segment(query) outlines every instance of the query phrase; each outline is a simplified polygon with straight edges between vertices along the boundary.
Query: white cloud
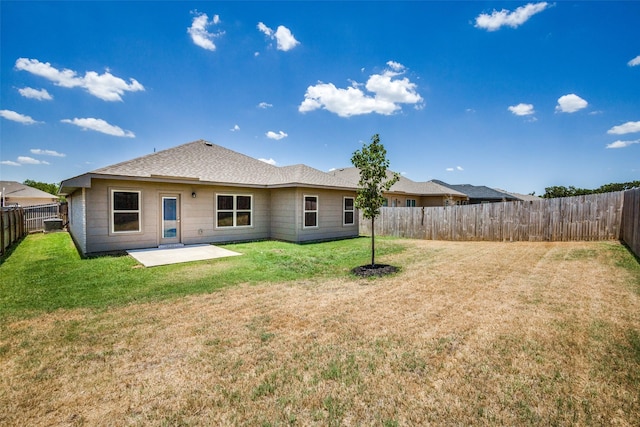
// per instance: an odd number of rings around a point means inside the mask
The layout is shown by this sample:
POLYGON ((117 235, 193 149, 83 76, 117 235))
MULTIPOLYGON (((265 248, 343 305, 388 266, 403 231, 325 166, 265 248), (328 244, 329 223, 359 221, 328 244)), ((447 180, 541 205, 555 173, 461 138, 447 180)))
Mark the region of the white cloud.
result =
POLYGON ((11 166, 21 166, 21 164, 13 161, 8 161, 9 160, 5 161, 0 161, 0 164, 11 166))
POLYGON ((344 88, 338 88, 332 83, 324 83, 320 82, 316 85, 308 87, 305 94, 305 99, 300 105, 298 110, 303 113, 323 108, 342 117, 365 114, 376 113, 384 115, 390 115, 401 109, 401 104, 413 104, 419 107, 424 100, 416 91, 416 85, 407 78, 396 78, 400 73, 396 70, 404 70, 404 66, 389 60, 388 64, 393 68, 384 71, 380 74, 372 74, 364 86, 369 93, 365 93, 357 82, 352 82, 351 87, 344 88))
POLYGON ((445 171, 449 172, 453 172, 454 170, 454 168, 450 167, 445 169, 447 170, 445 171))
POLYGON ((476 19, 475 27, 488 30, 486 31, 495 31, 499 29, 503 26, 508 26, 512 28, 516 28, 524 23, 534 15, 544 10, 548 7, 548 3, 544 2, 534 3, 530 3, 524 6, 518 8, 512 12, 503 8, 501 11, 494 10, 491 15, 484 13, 480 14, 476 19))
POLYGON ((257 25, 258 30, 260 31, 270 38, 276 40, 277 44, 277 49, 283 51, 287 51, 292 49, 301 43, 298 41, 287 27, 280 25, 275 32, 270 28, 266 26, 263 22, 259 22, 257 25))
POLYGON ((259 160, 268 164, 273 165, 275 166, 277 163, 274 159, 270 158, 268 159, 260 158, 257 160, 259 160))
POLYGON ((0 117, 13 121, 28 125, 33 124, 42 123, 35 120, 29 116, 25 115, 9 110, 0 110, 0 117))
POLYGON ((531 104, 520 103, 520 104, 513 106, 509 106, 508 109, 511 112, 515 115, 520 116, 526 116, 535 114, 534 106, 531 104))
POLYGON ((295 39, 295 38, 289 29, 281 25, 276 29, 275 37, 277 41, 277 46, 278 50, 287 51, 292 49, 297 46, 300 42, 295 39))
POLYGON ((273 107, 273 105, 266 102, 260 102, 258 105, 258 107, 264 109, 273 107))
POLYGON ((557 102, 556 111, 567 113, 573 113, 580 110, 585 108, 588 106, 588 102, 580 97, 574 94, 569 94, 560 97, 557 102))
POLYGON ((66 157, 66 154, 60 153, 56 151, 50 150, 36 149, 32 149, 29 151, 33 154, 37 155, 41 155, 57 157, 66 157))
POLYGON ((631 67, 640 65, 640 55, 637 56, 628 62, 628 66, 632 66, 631 67))
POLYGON ((447 173, 448 172, 459 171, 463 171, 464 169, 460 166, 456 166, 455 168, 453 167, 446 168, 447 173))
POLYGON ((52 100, 53 98, 46 89, 37 90, 29 87, 18 89, 18 90, 21 95, 26 98, 40 100, 52 100))
POLYGON ((113 75, 108 71, 102 74, 93 71, 89 71, 85 73, 84 77, 79 77, 75 71, 67 69, 59 70, 54 67, 49 63, 43 63, 35 59, 19 58, 16 62, 16 69, 26 71, 38 76, 43 77, 51 81, 58 86, 69 88, 80 87, 84 89, 92 95, 106 101, 122 101, 122 96, 126 92, 144 91, 144 87, 136 79, 129 79, 129 83, 122 79, 113 75))
POLYGON ((23 156, 19 156, 17 159, 19 164, 24 164, 39 165, 43 164, 45 165, 49 165, 50 163, 32 158, 33 157, 23 156))
POLYGON ((126 131, 117 126, 112 125, 101 119, 91 118, 75 118, 73 119, 64 119, 60 121, 63 123, 67 123, 75 125, 82 128, 84 130, 92 130, 113 136, 133 138, 136 136, 132 131, 126 131))
POLYGON ((204 49, 212 51, 216 50, 216 46, 213 41, 216 38, 222 36, 225 32, 211 33, 208 31, 208 27, 219 24, 220 20, 219 15, 214 15, 211 21, 208 20, 208 15, 203 13, 201 14, 197 14, 193 19, 191 27, 188 28, 187 32, 191 37, 194 44, 204 49))
POLYGON ((405 68, 403 65, 397 62, 391 60, 387 62, 387 65, 393 70, 397 72, 402 72, 405 68))
POLYGON ((619 134, 617 135, 632 133, 640 132, 640 121, 633 122, 629 121, 621 125, 615 126, 607 131, 608 134, 619 134))
POLYGON ((276 140, 280 140, 288 136, 288 134, 282 131, 280 131, 277 133, 272 131, 268 131, 265 135, 267 136, 267 138, 276 140))
POLYGON ((263 22, 259 22, 257 25, 258 30, 262 32, 269 37, 272 37, 273 35, 273 30, 265 25, 263 22))
POLYGON ((239 131, 240 129, 239 125, 235 124, 233 128, 230 129, 230 131, 235 132, 235 131, 239 131))
POLYGON ((619 140, 607 145, 606 148, 612 148, 610 149, 620 148, 624 148, 629 146, 633 144, 640 144, 640 140, 629 141, 625 141, 619 140))

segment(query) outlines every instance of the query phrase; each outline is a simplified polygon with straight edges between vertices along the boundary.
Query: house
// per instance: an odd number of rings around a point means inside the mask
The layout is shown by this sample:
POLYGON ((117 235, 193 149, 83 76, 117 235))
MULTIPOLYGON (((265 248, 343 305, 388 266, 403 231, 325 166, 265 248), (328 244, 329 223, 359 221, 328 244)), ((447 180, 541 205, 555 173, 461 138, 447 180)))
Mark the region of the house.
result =
MULTIPOLYGON (((383 195, 386 199, 386 206, 393 207, 430 207, 460 204, 467 201, 468 197, 461 192, 447 187, 433 181, 421 182, 416 182, 402 176, 400 176, 398 181, 383 195)), ((358 168, 352 167, 333 170, 329 173, 336 177, 346 181, 357 188, 360 177, 360 172, 358 168)), ((393 172, 389 171, 387 173, 390 179, 393 172)))
POLYGON ((496 202, 515 201, 521 200, 521 199, 511 194, 493 189, 485 186, 478 186, 467 184, 453 185, 437 180, 433 180, 433 182, 465 194, 468 196, 468 204, 492 203, 496 202))
POLYGON ((354 206, 356 187, 340 178, 304 165, 277 167, 209 142, 200 140, 92 171, 63 181, 59 192, 67 197, 69 212, 69 230, 80 252, 86 254, 180 244, 215 243, 272 239, 294 242, 318 241, 358 236, 358 216, 354 206))
POLYGON ((0 181, 0 205, 5 206, 17 206, 24 207, 47 204, 58 202, 59 197, 46 192, 14 181, 0 181))

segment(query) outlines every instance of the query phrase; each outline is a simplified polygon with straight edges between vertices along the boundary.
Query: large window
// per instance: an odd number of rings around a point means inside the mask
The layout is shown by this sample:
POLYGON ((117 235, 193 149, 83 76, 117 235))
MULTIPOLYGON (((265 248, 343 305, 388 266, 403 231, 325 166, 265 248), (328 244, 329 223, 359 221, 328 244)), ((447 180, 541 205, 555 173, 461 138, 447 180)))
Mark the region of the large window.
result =
POLYGON ((140 209, 141 191, 117 190, 112 190, 112 199, 111 203, 112 211, 112 233, 141 232, 140 209))
POLYGON ((353 225, 355 221, 354 219, 355 217, 354 198, 350 197, 345 197, 343 203, 343 225, 353 225))
POLYGON ((313 227, 318 227, 318 196, 308 196, 304 195, 304 228, 313 227))
POLYGON ((216 198, 216 203, 217 219, 216 226, 220 228, 231 227, 247 227, 252 225, 252 195, 238 195, 218 194, 216 198))
POLYGON ((407 199, 406 202, 406 207, 416 207, 416 200, 414 199, 407 199))

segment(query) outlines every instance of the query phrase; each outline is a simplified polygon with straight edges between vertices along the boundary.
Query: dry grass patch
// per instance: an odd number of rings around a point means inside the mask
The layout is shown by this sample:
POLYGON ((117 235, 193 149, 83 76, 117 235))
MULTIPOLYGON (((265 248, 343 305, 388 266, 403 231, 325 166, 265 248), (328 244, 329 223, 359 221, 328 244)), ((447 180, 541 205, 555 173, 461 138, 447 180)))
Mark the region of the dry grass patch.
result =
POLYGON ((0 361, 0 425, 419 425, 430 424, 485 425, 636 425, 640 415, 640 273, 617 266, 618 257, 631 257, 618 243, 460 243, 405 240, 406 252, 384 258, 384 262, 402 267, 400 274, 380 279, 349 279, 233 287, 213 294, 101 311, 62 311, 1 326, 0 361))

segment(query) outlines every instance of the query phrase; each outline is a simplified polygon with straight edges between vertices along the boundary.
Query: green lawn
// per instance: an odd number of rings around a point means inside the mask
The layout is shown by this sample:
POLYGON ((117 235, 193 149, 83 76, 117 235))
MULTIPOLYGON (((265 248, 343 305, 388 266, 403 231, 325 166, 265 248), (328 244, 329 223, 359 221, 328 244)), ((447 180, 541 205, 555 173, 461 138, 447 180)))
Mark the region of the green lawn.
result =
MULTIPOLYGON (((85 259, 81 258, 67 233, 29 234, 0 265, 0 318, 29 316, 62 308, 92 308, 101 309, 135 302, 155 300, 209 292, 225 287, 241 283, 279 282, 295 280, 316 280, 332 277, 349 276, 351 268, 367 263, 370 259, 370 238, 361 238, 313 244, 299 245, 283 242, 269 241, 224 245, 243 256, 149 268, 143 268, 130 256, 107 256, 85 259)), ((389 239, 380 239, 376 253, 381 256, 402 251, 404 246, 389 239)))

